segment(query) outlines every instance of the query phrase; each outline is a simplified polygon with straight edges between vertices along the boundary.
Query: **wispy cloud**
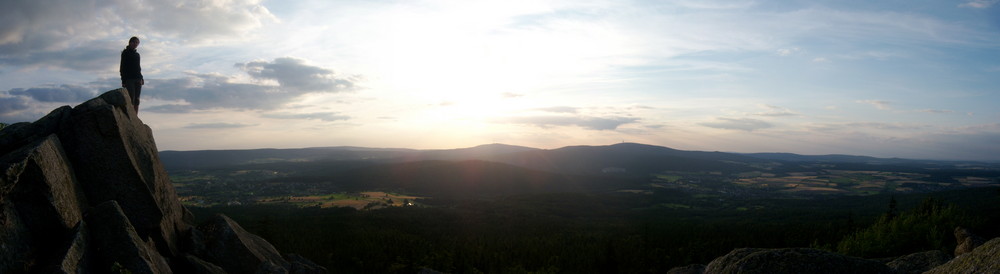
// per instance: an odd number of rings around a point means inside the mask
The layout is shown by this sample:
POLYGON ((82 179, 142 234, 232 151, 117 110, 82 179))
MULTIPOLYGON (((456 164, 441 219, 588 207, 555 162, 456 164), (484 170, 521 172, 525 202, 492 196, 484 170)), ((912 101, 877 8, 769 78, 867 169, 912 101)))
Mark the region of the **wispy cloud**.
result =
POLYGON ((160 113, 188 113, 197 110, 192 105, 188 104, 167 104, 165 105, 159 105, 147 107, 143 107, 143 111, 149 112, 160 113))
POLYGON ((754 115, 761 116, 773 117, 790 116, 794 116, 798 115, 798 114, 786 108, 770 105, 763 104, 759 106, 767 110, 762 112, 754 113, 754 115))
POLYGON ((953 113, 955 112, 951 110, 933 109, 924 109, 922 110, 917 110, 920 112, 935 114, 944 114, 953 113))
POLYGON ((546 112, 559 113, 577 113, 579 109, 575 107, 563 106, 558 106, 554 107, 538 108, 537 110, 546 112))
POLYGON ((595 130, 614 130, 623 125, 639 121, 641 119, 630 117, 602 117, 580 116, 564 116, 544 115, 542 116, 528 116, 507 118, 498 120, 503 123, 524 124, 543 127, 562 126, 578 126, 586 129, 595 130))
POLYGON ((185 126, 183 128, 194 129, 225 129, 242 128, 255 126, 255 124, 230 123, 223 123, 192 123, 185 126))
POLYGON ((849 131, 868 130, 875 129, 879 130, 902 131, 907 131, 923 129, 927 128, 927 125, 917 124, 898 123, 876 122, 844 122, 840 123, 821 123, 808 126, 806 127, 814 131, 831 133, 849 131))
POLYGON ((780 56, 788 56, 792 55, 801 51, 801 49, 799 48, 781 48, 783 49, 778 49, 776 53, 780 56))
POLYGON ((882 100, 858 100, 857 103, 872 105, 878 109, 883 110, 891 110, 891 102, 882 100))
POLYGON ((274 113, 264 114, 261 116, 265 118, 282 119, 306 119, 328 121, 334 121, 347 120, 352 117, 335 112, 316 112, 314 113, 274 113))
POLYGON ((960 4, 959 3, 959 7, 974 8, 982 9, 991 7, 999 2, 1000 2, 1000 0, 973 0, 968 2, 960 4))
POLYGON ((765 121, 756 119, 746 118, 731 118, 719 117, 713 122, 704 122, 698 124, 708 127, 724 129, 751 131, 773 127, 773 125, 765 121))
POLYGON ((522 97, 525 95, 523 94, 516 93, 510 92, 505 92, 500 95, 504 98, 515 98, 522 97))

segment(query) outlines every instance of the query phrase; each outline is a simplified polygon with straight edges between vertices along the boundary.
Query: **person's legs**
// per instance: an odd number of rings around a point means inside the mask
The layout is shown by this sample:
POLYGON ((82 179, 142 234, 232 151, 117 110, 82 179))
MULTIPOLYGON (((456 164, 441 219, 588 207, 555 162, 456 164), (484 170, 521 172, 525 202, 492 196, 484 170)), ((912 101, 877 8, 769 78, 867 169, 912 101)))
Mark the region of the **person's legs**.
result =
POLYGON ((135 111, 138 112, 139 98, 141 91, 142 85, 139 84, 140 80, 125 80, 125 86, 132 101, 135 111))
POLYGON ((132 98, 132 100, 136 113, 138 113, 138 109, 140 101, 139 99, 142 87, 139 80, 136 80, 134 86, 135 89, 134 93, 130 94, 132 98))

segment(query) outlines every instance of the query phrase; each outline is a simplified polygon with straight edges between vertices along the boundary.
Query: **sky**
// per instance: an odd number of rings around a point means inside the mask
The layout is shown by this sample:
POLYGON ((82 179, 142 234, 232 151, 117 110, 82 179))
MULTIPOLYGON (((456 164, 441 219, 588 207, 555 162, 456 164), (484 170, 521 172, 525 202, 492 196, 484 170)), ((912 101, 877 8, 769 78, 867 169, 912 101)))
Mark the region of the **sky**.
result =
POLYGON ((801 154, 841 154, 922 159, 1000 161, 1000 0, 810 1, 684 1, 574 0, 570 1, 384 0, 370 1, 170 0, 8 0, 0 6, 0 123, 31 122, 62 105, 74 106, 121 85, 118 69, 120 54, 130 36, 138 36, 145 85, 142 90, 139 117, 152 128, 159 150, 282 148, 337 146, 448 149, 498 143, 548 149, 579 145, 608 145, 623 142, 643 143, 685 150, 740 152, 785 152, 801 154))

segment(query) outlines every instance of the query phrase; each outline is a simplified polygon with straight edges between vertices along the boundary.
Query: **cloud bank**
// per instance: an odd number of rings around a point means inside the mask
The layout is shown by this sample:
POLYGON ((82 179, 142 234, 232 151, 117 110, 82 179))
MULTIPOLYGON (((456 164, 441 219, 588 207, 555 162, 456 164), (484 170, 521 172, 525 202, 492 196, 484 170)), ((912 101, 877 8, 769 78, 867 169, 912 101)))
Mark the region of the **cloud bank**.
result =
POLYGON ((269 61, 258 61, 236 64, 236 67, 242 69, 254 82, 239 82, 237 77, 215 74, 205 74, 189 73, 187 77, 149 81, 148 88, 150 97, 170 101, 182 101, 187 104, 171 104, 154 107, 148 110, 156 112, 183 112, 195 110, 222 109, 253 110, 272 110, 283 106, 306 94, 317 93, 333 93, 353 90, 358 80, 353 77, 342 78, 329 69, 306 64, 304 60, 285 57, 269 61))
POLYGON ((156 1, 152 0, 96 0, 90 1, 56 0, 52 1, 4 1, 4 8, 0 10, 0 65, 31 67, 50 67, 86 71, 102 71, 112 68, 117 62, 117 52, 110 50, 123 48, 129 36, 154 37, 168 38, 188 45, 210 43, 220 40, 244 39, 265 24, 278 21, 259 0, 204 1, 190 0, 156 1))
POLYGON ((40 102, 58 102, 62 103, 73 102, 79 102, 91 99, 96 95, 94 88, 76 85, 67 85, 63 85, 42 87, 34 88, 25 89, 21 88, 10 89, 7 93, 14 96, 24 96, 40 102))

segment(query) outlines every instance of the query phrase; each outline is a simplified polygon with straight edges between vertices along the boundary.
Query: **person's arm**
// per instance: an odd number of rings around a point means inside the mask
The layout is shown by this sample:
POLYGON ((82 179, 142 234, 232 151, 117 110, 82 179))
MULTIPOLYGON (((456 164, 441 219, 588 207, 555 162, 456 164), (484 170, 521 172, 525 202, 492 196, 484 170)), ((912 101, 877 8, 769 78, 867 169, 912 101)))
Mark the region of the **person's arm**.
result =
POLYGON ((136 72, 140 81, 139 80, 139 85, 144 85, 144 78, 141 72, 141 54, 140 56, 137 52, 135 55, 135 64, 136 72))
POLYGON ((125 87, 125 81, 124 76, 126 56, 125 51, 123 51, 121 55, 120 62, 120 68, 119 70, 122 81, 122 87, 125 87))

